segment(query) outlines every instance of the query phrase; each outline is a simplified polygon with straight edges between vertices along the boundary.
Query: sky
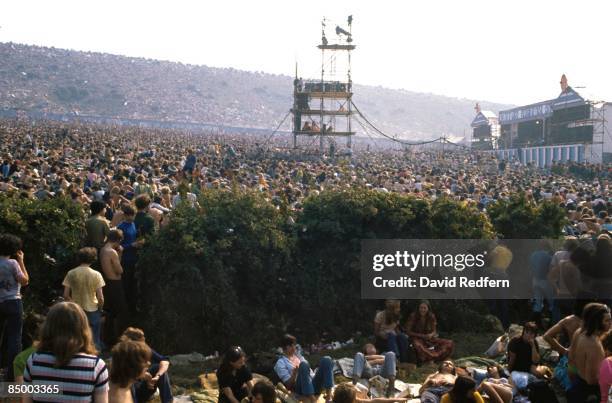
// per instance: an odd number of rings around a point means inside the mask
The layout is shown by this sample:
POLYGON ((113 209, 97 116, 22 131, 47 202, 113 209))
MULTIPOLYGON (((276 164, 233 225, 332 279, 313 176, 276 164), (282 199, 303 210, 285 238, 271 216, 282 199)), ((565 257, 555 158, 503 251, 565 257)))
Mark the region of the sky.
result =
POLYGON ((357 48, 352 55, 352 78, 357 83, 478 100, 523 105, 556 97, 560 93, 559 80, 564 72, 572 86, 592 99, 612 101, 612 53, 610 49, 612 1, 485 0, 463 1, 455 0, 338 1, 248 0, 198 1, 64 0, 3 0, 0 9, 0 42, 11 42, 108 53, 279 74, 294 75, 297 61, 300 77, 320 77, 321 55, 316 47, 321 37, 321 18, 328 17, 327 38, 335 39, 335 22, 346 28, 346 16, 353 15, 353 38, 357 48))

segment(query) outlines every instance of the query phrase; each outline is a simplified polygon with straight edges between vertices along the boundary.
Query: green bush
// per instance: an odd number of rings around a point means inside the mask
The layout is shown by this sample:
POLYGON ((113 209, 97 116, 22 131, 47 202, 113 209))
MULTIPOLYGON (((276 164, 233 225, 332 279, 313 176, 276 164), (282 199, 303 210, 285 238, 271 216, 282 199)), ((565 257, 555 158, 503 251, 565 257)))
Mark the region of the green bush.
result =
MULTIPOLYGON (((240 344, 252 351, 275 345, 279 336, 286 331, 295 332, 305 344, 327 333, 327 339, 346 339, 356 331, 371 334, 374 311, 382 308, 382 301, 360 299, 360 251, 362 239, 492 238, 497 233, 506 238, 558 237, 564 220, 564 211, 549 202, 532 207, 523 195, 489 205, 487 214, 444 197, 432 202, 411 196, 362 190, 328 191, 304 200, 302 212, 294 213, 294 224, 284 202, 278 208, 259 193, 209 190, 200 195, 200 209, 184 207, 172 213, 170 223, 149 239, 141 254, 137 268, 139 280, 139 322, 156 348, 169 353, 178 352, 222 350, 230 344, 240 344)), ((16 234, 23 239, 27 266, 33 280, 24 292, 28 309, 40 309, 61 289, 61 282, 84 235, 85 212, 68 198, 42 201, 0 196, 0 231, 16 234)), ((486 304, 479 301, 435 301, 433 305, 442 331, 472 330, 475 323, 485 326, 486 304)))
MULTIPOLYGON (((417 198, 391 193, 381 193, 364 190, 353 190, 344 192, 324 192, 319 196, 306 200, 303 211, 297 223, 299 236, 295 254, 297 277, 303 279, 297 282, 302 299, 301 316, 312 319, 323 328, 336 329, 337 337, 348 337, 354 330, 371 331, 374 310, 381 305, 376 301, 361 301, 360 253, 361 239, 492 238, 492 228, 485 215, 472 208, 460 206, 456 202, 443 198, 433 203, 417 198)), ((307 334, 318 329, 301 329, 307 334)))
POLYGON ((222 350, 230 343, 240 343, 246 347, 258 348, 269 343, 270 334, 277 334, 283 330, 284 322, 283 314, 291 304, 287 297, 291 282, 287 277, 287 271, 291 266, 291 239, 284 230, 286 219, 273 205, 255 193, 245 193, 208 191, 200 197, 202 212, 189 208, 181 208, 173 214, 170 224, 156 235, 145 247, 138 263, 138 270, 141 282, 141 304, 144 310, 146 331, 160 348, 166 351, 203 351, 222 350))
MULTIPOLYGON (((203 351, 221 350, 229 344, 239 344, 257 349, 276 344, 277 339, 285 330, 298 334, 303 342, 315 341, 323 335, 335 339, 349 338, 356 330, 370 334, 374 314, 382 302, 360 300, 360 251, 362 239, 459 238, 491 238, 494 234, 487 216, 472 207, 466 207, 446 198, 431 202, 410 196, 361 190, 349 190, 342 192, 325 192, 306 200, 294 224, 287 224, 287 212, 283 205, 278 209, 255 193, 207 191, 200 197, 201 211, 185 208, 175 212, 169 225, 153 237, 143 252, 138 268, 141 280, 141 299, 145 329, 155 345, 168 351, 198 350, 203 351)), ((440 304, 441 331, 467 327, 468 319, 485 321, 483 303, 474 302, 440 304)))
POLYGON ((500 200, 492 204, 487 207, 487 212, 494 227, 499 236, 508 239, 523 239, 558 238, 562 233, 562 228, 566 221, 566 216, 565 212, 562 208, 550 201, 544 201, 537 205, 529 202, 523 192, 510 198, 510 200, 500 200))
POLYGON ((60 198, 43 201, 0 195, 0 232, 13 234, 19 236, 24 242, 25 263, 31 279, 30 285, 23 289, 25 309, 33 309, 39 310, 50 302, 61 290, 61 283, 66 272, 71 267, 73 255, 79 247, 84 234, 84 213, 81 207, 68 198, 60 198))

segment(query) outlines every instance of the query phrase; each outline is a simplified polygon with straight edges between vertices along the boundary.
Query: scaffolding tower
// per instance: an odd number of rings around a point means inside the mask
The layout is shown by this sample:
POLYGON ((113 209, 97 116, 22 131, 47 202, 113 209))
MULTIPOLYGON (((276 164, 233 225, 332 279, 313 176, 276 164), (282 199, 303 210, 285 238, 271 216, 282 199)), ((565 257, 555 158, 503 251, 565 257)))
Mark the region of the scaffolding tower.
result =
POLYGON ((321 50, 321 79, 305 80, 298 78, 297 69, 294 84, 294 96, 292 112, 293 116, 293 126, 294 148, 298 147, 298 136, 319 137, 319 151, 323 152, 325 145, 325 138, 330 139, 330 148, 335 148, 335 137, 346 137, 346 147, 351 150, 352 143, 351 138, 355 133, 352 129, 352 119, 353 111, 352 104, 351 51, 357 47, 352 42, 352 15, 347 18, 348 31, 336 25, 335 31, 337 38, 331 42, 327 37, 325 32, 328 21, 323 18, 321 43, 316 47, 321 50))

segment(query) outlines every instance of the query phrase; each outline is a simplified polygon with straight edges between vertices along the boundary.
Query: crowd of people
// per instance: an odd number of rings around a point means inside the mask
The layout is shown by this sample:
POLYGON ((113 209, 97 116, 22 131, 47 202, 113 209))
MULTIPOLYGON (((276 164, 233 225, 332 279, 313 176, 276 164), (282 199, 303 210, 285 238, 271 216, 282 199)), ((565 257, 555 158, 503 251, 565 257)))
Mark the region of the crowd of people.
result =
MULTIPOLYGON (((73 401, 147 401, 157 389, 163 402, 172 401, 167 358, 150 349, 141 330, 133 327, 138 255, 148 238, 172 219, 172 211, 183 204, 198 208, 198 194, 207 189, 259 191, 274 204, 285 203, 290 211, 299 211, 305 198, 329 189, 367 188, 379 192, 394 192, 431 200, 447 197, 485 211, 489 205, 523 191, 534 205, 548 199, 564 208, 570 223, 565 230, 568 239, 562 251, 544 250, 530 259, 537 295, 532 312, 541 313, 547 300, 553 323, 546 336, 555 340, 563 333, 564 341, 550 342, 565 358, 569 401, 585 403, 590 395, 608 396, 610 369, 607 356, 610 315, 606 304, 590 303, 561 320, 571 307, 565 302, 585 288, 596 293, 587 297, 609 303, 607 281, 612 275, 599 269, 610 267, 612 222, 612 166, 584 166, 596 174, 589 178, 516 164, 501 164, 491 155, 454 150, 443 153, 436 149, 382 149, 378 144, 357 143, 351 158, 304 158, 285 147, 289 139, 258 136, 214 135, 138 128, 5 120, 0 122, 0 193, 7 196, 44 200, 67 195, 89 213, 83 220, 87 232, 73 269, 63 278, 64 301, 52 306, 44 319, 34 316, 24 325, 20 289, 30 282, 20 239, 4 233, 0 238, 0 318, 3 322, 5 378, 30 383, 53 376, 73 401), (21 352, 22 328, 32 341, 30 348, 21 352), (110 372, 100 354, 108 352, 111 356, 110 372), (547 280, 550 288, 538 287, 538 280, 547 280), (580 246, 592 244, 592 252, 580 246)), ((455 341, 439 338, 436 316, 426 300, 402 322, 399 301, 389 301, 374 319, 373 341, 355 356, 354 381, 378 373, 389 380, 389 400, 398 401, 391 393, 398 369, 438 362, 441 368, 423 384, 421 399, 425 402, 481 401, 481 393, 496 402, 508 403, 520 388, 517 384, 523 373, 528 385, 545 376, 534 335, 544 330, 540 322, 526 324, 521 336, 508 342, 507 368, 491 368, 484 378, 458 372, 451 360, 455 341)), ((283 353, 273 369, 286 389, 313 401, 321 394, 339 403, 368 399, 354 395, 348 387, 337 387, 334 395, 333 361, 325 356, 314 371, 300 353, 295 337, 287 334, 280 343, 283 353)), ((218 372, 221 401, 273 400, 268 384, 254 384, 240 347, 230 347, 218 372)))
POLYGON ((79 52, 62 49, 23 45, 12 43, 0 43, 0 81, 7 90, 0 94, 0 109, 6 108, 33 111, 57 115, 85 115, 160 121, 187 122, 214 122, 223 125, 245 127, 269 127, 285 109, 289 101, 290 92, 284 93, 283 83, 290 85, 290 79, 267 74, 191 65, 180 63, 91 52, 79 52), (262 95, 270 107, 261 108, 262 95))
MULTIPOLYGON (((0 87, 8 89, 0 93, 0 111, 26 111, 33 117, 47 116, 62 117, 86 116, 181 124, 185 122, 211 123, 232 127, 267 128, 276 126, 291 104, 291 80, 288 76, 221 68, 115 55, 0 42, 0 87)), ((465 117, 473 105, 466 100, 378 87, 355 85, 355 101, 363 111, 371 111, 381 130, 426 138, 433 132, 449 132, 460 133, 466 125, 465 117), (450 113, 439 113, 441 106, 450 113), (409 107, 397 107, 393 105, 409 105, 409 107)), ((290 120, 281 129, 290 130, 290 120)), ((504 105, 491 105, 503 109, 504 105)))

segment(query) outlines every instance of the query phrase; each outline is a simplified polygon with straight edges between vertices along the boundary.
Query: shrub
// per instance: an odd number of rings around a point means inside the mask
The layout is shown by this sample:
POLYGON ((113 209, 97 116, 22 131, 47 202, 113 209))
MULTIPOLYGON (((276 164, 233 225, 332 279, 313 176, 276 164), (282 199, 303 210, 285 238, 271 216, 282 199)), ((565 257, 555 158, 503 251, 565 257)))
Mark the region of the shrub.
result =
POLYGON ((145 327, 157 346, 168 351, 207 351, 224 349, 230 344, 240 343, 247 348, 261 347, 269 342, 269 334, 283 331, 284 313, 291 304, 287 297, 291 279, 287 279, 286 272, 290 266, 291 240, 283 230, 285 218, 274 206, 259 195, 251 193, 208 191, 200 196, 201 212, 191 208, 181 208, 173 214, 170 224, 151 239, 144 249, 138 264, 142 305, 145 309, 145 327))
POLYGON ((494 227, 499 236, 508 239, 524 239, 557 238, 561 236, 566 217, 564 210, 550 201, 544 201, 537 205, 530 203, 526 198, 524 193, 512 196, 509 200, 499 200, 487 207, 487 212, 494 227))
POLYGON ((31 278, 30 285, 24 288, 24 303, 27 310, 34 309, 38 310, 47 305, 61 290, 61 283, 66 272, 71 267, 73 255, 79 247, 84 234, 84 213, 81 207, 68 198, 58 198, 45 201, 27 199, 0 195, 0 232, 13 234, 18 236, 23 240, 26 266, 31 278))

